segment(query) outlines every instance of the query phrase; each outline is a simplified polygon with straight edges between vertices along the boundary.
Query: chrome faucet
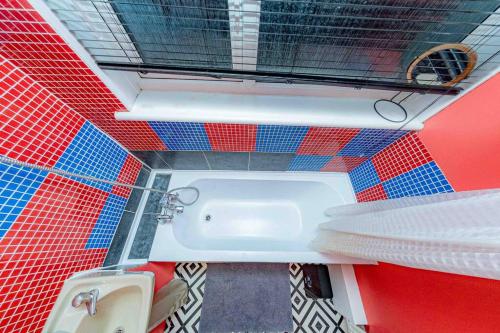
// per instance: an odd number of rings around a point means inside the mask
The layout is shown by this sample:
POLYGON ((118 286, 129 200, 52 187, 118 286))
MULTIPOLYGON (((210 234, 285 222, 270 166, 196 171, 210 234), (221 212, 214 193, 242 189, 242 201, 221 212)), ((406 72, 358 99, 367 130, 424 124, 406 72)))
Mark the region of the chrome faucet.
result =
POLYGON ((161 223, 168 223, 172 222, 173 218, 173 214, 168 211, 170 210, 166 207, 162 207, 160 214, 157 217, 158 222, 161 223))
POLYGON ((91 317, 96 315, 96 306, 99 293, 99 289, 93 289, 88 292, 82 292, 78 294, 74 297, 72 301, 72 305, 75 309, 76 308, 80 307, 83 302, 86 306, 88 314, 91 317))
POLYGON ((178 193, 168 193, 165 197, 165 194, 160 201, 161 211, 157 218, 159 223, 171 223, 174 217, 174 213, 177 214, 182 214, 184 210, 184 206, 175 204, 180 200, 178 199, 179 195, 178 193))

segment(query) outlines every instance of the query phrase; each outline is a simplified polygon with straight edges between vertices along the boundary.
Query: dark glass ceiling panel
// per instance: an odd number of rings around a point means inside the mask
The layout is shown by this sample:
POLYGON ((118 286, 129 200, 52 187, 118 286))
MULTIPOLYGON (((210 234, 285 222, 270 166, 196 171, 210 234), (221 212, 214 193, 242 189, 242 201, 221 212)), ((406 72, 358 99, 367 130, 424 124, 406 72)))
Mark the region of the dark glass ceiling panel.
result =
POLYGON ((175 66, 191 66, 199 68, 232 68, 231 47, 227 0, 193 0, 189 1, 179 0, 124 0, 124 1, 111 1, 113 8, 135 46, 145 64, 161 64, 175 66))
MULTIPOLYGON (((100 65, 109 69, 194 74, 274 82, 328 84, 335 84, 359 87, 363 83, 380 88, 403 88, 420 85, 421 91, 427 92, 426 84, 436 84, 436 72, 440 82, 448 82, 447 73, 463 73, 461 68, 472 62, 455 52, 444 51, 445 58, 425 59, 417 63, 411 74, 414 79, 410 84, 406 76, 409 64, 425 51, 444 43, 459 43, 465 40, 478 56, 478 64, 495 58, 500 53, 500 11, 496 13, 500 0, 240 0, 45 0, 100 65)), ((478 65, 461 84, 471 84, 477 77, 478 65)))
POLYGON ((484 21, 499 5, 499 1, 427 0, 337 0, 333 1, 319 0, 263 0, 261 7, 257 70, 294 73, 301 73, 369 79, 380 79, 404 82, 406 77, 406 69, 411 61, 426 50, 443 43, 459 43, 484 21))

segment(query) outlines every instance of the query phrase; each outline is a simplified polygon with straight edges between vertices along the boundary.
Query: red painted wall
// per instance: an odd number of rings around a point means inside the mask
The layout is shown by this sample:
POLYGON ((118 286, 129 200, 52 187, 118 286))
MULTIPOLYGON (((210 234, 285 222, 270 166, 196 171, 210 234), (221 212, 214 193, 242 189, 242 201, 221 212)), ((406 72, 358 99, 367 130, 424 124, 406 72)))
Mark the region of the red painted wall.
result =
POLYGON ((377 266, 367 266, 357 265, 355 270, 369 324, 369 333, 486 333, 499 332, 500 307, 498 303, 500 299, 500 281, 415 269, 394 265, 381 263, 377 266))
POLYGON ((421 139, 452 185, 455 191, 459 191, 500 187, 500 75, 498 74, 493 78, 487 81, 460 99, 432 118, 425 122, 424 130, 419 133, 421 139))
MULTIPOLYGON (((356 266, 355 270, 369 324, 368 329, 370 333, 397 333, 401 332, 436 333, 454 333, 458 332, 489 333, 499 331, 500 309, 500 281, 415 269, 382 263, 377 266, 356 266)), ((457 191, 500 187, 500 116, 500 73, 449 106, 443 111, 427 121, 419 136, 453 187, 457 191)))
MULTIPOLYGON (((130 269, 132 271, 146 271, 153 272, 155 276, 154 292, 156 292, 164 286, 168 284, 174 278, 175 270, 175 262, 147 262, 149 263, 130 269)), ((162 322, 149 333, 161 333, 165 332, 166 326, 166 322, 162 322)))

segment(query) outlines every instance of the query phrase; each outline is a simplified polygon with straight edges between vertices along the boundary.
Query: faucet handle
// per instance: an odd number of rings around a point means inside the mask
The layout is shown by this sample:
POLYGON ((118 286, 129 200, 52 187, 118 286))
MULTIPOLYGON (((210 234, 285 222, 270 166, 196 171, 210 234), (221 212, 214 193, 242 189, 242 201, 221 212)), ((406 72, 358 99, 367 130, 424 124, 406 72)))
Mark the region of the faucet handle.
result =
POLYGON ((171 203, 176 202, 178 200, 179 194, 180 193, 169 193, 167 197, 168 198, 168 202, 171 203))
POLYGON ((182 214, 184 210, 184 206, 175 206, 175 212, 178 214, 182 214))

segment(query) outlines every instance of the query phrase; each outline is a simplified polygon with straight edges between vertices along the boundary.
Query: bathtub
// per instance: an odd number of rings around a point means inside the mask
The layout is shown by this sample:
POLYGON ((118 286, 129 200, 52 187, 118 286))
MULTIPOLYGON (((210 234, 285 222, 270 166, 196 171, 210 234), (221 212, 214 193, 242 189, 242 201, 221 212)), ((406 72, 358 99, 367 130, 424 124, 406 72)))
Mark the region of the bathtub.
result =
MULTIPOLYGON (((318 224, 329 220, 324 214, 325 209, 332 206, 356 202, 347 173, 309 173, 259 172, 173 171, 169 187, 194 186, 200 190, 200 197, 194 205, 185 207, 184 212, 174 217, 173 222, 158 225, 149 258, 152 261, 256 262, 346 263, 369 263, 363 260, 342 256, 325 255, 309 249, 308 244, 315 236, 318 224)), ((181 196, 188 201, 191 194, 186 192, 181 196)))

